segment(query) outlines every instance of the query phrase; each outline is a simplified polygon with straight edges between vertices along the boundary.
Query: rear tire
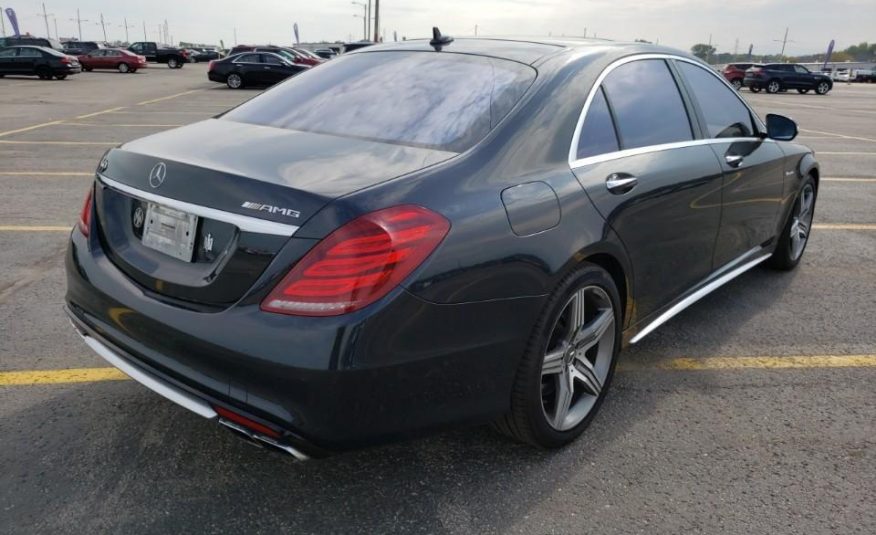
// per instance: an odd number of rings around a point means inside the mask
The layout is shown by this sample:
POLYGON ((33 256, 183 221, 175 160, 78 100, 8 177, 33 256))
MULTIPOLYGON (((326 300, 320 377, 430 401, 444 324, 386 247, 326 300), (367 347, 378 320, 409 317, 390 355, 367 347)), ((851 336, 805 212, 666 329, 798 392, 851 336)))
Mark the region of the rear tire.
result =
POLYGON ((776 79, 769 81, 766 86, 766 92, 770 94, 776 94, 782 90, 782 85, 780 81, 776 79))
POLYGON ((787 271, 794 269, 799 263, 802 257, 809 239, 817 196, 817 188, 814 178, 810 175, 804 180, 787 220, 782 230, 772 256, 767 260, 767 265, 773 269, 787 271))
POLYGON ((117 67, 118 71, 123 74, 127 73, 131 70, 127 63, 120 63, 117 67))
POLYGON ((232 73, 227 76, 226 82, 227 86, 232 89, 240 89, 244 87, 243 80, 239 74, 235 73, 232 73))
POLYGON ((611 276, 599 266, 585 263, 562 280, 547 302, 541 317, 537 320, 523 356, 520 360, 511 394, 510 411, 493 425, 497 430, 517 440, 545 449, 562 447, 577 438, 593 420, 609 388, 621 344, 621 319, 619 294, 611 276))

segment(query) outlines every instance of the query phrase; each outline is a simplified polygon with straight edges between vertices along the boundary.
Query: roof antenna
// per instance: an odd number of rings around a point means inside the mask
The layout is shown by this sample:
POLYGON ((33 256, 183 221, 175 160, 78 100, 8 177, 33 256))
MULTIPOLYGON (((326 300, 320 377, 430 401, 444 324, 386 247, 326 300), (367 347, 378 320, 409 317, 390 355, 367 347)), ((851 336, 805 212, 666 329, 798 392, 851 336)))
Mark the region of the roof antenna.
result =
POLYGON ((440 52, 444 46, 449 44, 454 41, 454 37, 442 35, 438 27, 433 27, 433 36, 429 44, 434 47, 436 51, 440 52))

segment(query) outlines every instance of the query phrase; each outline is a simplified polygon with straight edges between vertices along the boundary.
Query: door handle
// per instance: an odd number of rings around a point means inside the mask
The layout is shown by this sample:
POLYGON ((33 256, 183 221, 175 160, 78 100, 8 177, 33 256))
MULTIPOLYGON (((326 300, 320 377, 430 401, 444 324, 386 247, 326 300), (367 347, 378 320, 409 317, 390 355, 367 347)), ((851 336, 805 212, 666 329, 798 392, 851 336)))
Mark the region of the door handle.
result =
POLYGON ((727 164, 733 167, 737 167, 744 161, 744 156, 740 155, 727 154, 725 156, 725 160, 727 164))
POLYGON ((634 176, 621 173, 613 173, 606 178, 606 187, 611 193, 618 194, 623 194, 633 189, 638 184, 638 179, 634 176))

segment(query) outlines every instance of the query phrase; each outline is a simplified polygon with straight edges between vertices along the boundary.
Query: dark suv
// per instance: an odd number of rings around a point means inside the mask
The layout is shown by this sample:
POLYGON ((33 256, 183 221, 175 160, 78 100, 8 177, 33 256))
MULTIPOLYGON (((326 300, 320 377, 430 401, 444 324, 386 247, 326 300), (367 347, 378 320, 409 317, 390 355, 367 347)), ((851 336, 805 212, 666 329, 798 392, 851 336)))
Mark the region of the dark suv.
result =
POLYGON ((754 66, 752 63, 731 63, 726 65, 722 72, 722 73, 726 80, 738 90, 743 86, 743 82, 746 70, 754 66))
POLYGON ((760 66, 753 66, 747 70, 742 84, 757 94, 763 88, 768 93, 772 94, 791 89, 795 89, 803 95, 812 89, 819 95, 825 95, 832 89, 833 83, 829 76, 819 73, 813 73, 803 66, 796 64, 768 64, 760 66))
POLYGON ((103 44, 97 42, 87 41, 69 41, 64 44, 64 53, 75 56, 85 55, 95 50, 106 48, 103 44))

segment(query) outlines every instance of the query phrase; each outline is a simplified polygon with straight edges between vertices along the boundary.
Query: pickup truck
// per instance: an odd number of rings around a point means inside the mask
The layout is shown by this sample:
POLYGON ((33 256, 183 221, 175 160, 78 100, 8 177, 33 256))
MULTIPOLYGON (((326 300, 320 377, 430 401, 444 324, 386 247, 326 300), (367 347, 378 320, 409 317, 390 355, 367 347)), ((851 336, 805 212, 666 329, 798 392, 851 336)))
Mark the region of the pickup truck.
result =
POLYGON ((182 68, 184 64, 188 61, 188 52, 182 49, 165 46, 160 46, 155 42, 135 42, 128 47, 128 50, 138 55, 144 56, 148 61, 167 64, 169 68, 182 68))

